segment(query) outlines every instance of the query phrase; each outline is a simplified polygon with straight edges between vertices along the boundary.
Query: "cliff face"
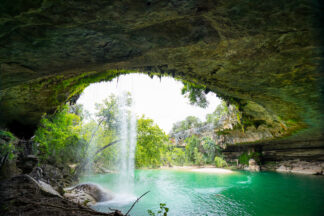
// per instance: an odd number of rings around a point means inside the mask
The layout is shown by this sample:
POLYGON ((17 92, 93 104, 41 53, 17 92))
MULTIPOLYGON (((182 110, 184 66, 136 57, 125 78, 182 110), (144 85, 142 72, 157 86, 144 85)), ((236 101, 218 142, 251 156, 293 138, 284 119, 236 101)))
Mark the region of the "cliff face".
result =
MULTIPOLYGON (((319 139, 322 135, 323 109, 322 96, 321 63, 323 56, 321 39, 323 5, 318 1, 300 0, 284 1, 192 0, 157 1, 153 0, 133 1, 70 1, 44 0, 32 1, 4 0, 0 12, 0 127, 8 128, 21 137, 30 137, 44 112, 53 113, 57 107, 81 92, 89 83, 111 78, 125 72, 140 71, 147 73, 155 72, 164 75, 170 75, 203 84, 219 95, 237 103, 244 114, 252 121, 262 121, 266 127, 278 132, 278 136, 286 136, 298 131, 294 139, 319 139)), ((252 134, 242 140, 249 142, 254 140, 252 134)))
POLYGON ((202 125, 202 126, 193 128, 175 133, 169 135, 175 146, 186 146, 185 139, 194 135, 200 137, 211 137, 222 149, 222 153, 226 161, 239 166, 237 167, 248 169, 247 165, 239 164, 241 155, 248 155, 254 152, 258 153, 258 165, 261 165, 261 169, 266 170, 271 170, 283 172, 290 172, 308 174, 324 174, 324 143, 322 139, 311 139, 307 140, 285 139, 280 138, 284 130, 280 131, 270 125, 262 124, 257 126, 253 125, 246 127, 239 120, 240 113, 232 106, 230 106, 227 113, 223 114, 216 124, 212 123, 202 125))

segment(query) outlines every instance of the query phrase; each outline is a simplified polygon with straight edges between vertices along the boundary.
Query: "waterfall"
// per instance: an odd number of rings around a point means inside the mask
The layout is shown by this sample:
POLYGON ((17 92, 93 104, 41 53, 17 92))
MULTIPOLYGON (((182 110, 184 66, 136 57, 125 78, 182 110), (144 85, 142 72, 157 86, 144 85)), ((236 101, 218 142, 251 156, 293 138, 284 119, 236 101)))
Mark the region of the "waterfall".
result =
POLYGON ((121 192, 131 193, 133 189, 134 174, 135 164, 134 166, 135 160, 136 136, 137 131, 136 130, 136 115, 132 111, 133 102, 131 100, 128 93, 124 92, 118 95, 118 134, 120 141, 119 147, 118 164, 115 165, 119 173, 117 180, 117 184, 121 192))

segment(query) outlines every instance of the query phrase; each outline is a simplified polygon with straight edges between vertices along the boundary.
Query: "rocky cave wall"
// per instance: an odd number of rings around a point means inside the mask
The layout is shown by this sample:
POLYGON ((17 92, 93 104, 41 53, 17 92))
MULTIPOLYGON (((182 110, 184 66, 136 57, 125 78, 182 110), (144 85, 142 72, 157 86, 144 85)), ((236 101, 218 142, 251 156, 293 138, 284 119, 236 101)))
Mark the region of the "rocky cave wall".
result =
MULTIPOLYGON (((298 0, 290 1, 207 0, 135 1, 108 1, 96 0, 90 1, 24 0, 4 0, 0 12, 0 127, 8 129, 20 137, 31 137, 43 113, 53 113, 62 104, 77 97, 88 84, 102 80, 109 80, 121 74, 137 71, 177 77, 204 85, 225 99, 237 104, 249 121, 263 121, 264 126, 280 133, 281 138, 289 136, 290 144, 298 140, 323 140, 323 79, 322 74, 323 48, 322 37, 323 4, 319 1, 298 0)), ((318 146, 323 147, 323 141, 319 141, 318 146)))

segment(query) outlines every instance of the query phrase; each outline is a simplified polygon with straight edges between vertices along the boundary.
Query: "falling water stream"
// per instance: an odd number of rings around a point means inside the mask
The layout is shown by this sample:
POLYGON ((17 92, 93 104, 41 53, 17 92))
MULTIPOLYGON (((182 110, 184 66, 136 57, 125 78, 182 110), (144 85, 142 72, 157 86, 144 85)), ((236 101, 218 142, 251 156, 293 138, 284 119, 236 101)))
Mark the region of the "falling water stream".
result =
POLYGON ((128 93, 124 92, 118 95, 118 134, 120 141, 119 148, 118 163, 115 165, 119 173, 117 180, 117 186, 120 192, 127 193, 131 193, 133 190, 134 168, 135 168, 134 164, 136 143, 136 115, 132 112, 132 108, 133 102, 129 100, 128 93))

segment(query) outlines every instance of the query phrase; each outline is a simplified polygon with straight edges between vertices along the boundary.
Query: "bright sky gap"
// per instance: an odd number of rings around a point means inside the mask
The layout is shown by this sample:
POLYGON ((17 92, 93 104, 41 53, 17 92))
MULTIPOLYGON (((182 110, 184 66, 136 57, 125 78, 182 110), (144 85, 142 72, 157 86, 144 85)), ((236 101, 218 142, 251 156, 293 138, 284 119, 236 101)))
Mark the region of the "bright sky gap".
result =
POLYGON ((207 98, 209 102, 209 106, 206 109, 195 106, 189 104, 189 100, 181 94, 182 83, 170 77, 162 77, 161 79, 157 77, 151 78, 144 74, 131 74, 120 76, 109 82, 101 82, 92 84, 84 90, 77 103, 84 105, 82 106, 92 114, 96 113, 95 104, 100 103, 112 94, 118 94, 118 92, 126 91, 130 92, 135 103, 134 108, 135 113, 139 116, 145 115, 146 117, 151 118, 167 133, 171 130, 173 123, 183 120, 188 116, 195 116, 204 121, 206 114, 211 113, 215 110, 216 106, 220 103, 220 99, 213 93, 208 93, 207 98))

